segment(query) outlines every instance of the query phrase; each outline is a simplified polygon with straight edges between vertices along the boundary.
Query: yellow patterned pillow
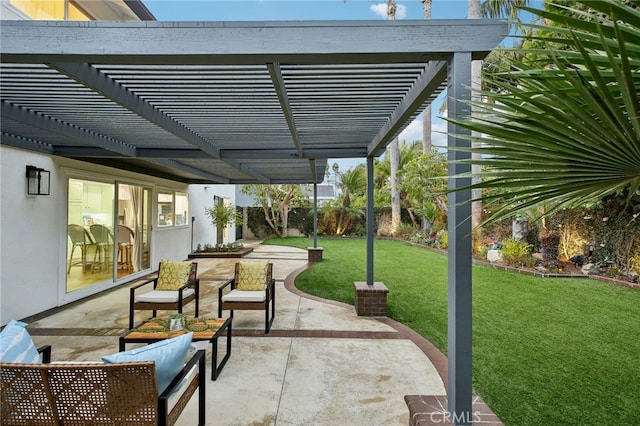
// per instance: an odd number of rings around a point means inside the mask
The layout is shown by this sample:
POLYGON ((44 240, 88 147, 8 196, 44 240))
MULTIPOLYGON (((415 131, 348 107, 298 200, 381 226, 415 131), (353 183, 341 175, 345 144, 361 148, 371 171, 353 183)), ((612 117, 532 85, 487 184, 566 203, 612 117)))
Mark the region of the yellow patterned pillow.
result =
POLYGON ((188 280, 192 265, 191 262, 173 261, 162 260, 160 263, 160 267, 156 289, 157 290, 176 290, 186 284, 188 280))
POLYGON ((266 261, 240 261, 239 265, 238 282, 236 287, 238 290, 249 291, 260 291, 266 289, 266 281, 268 262, 266 261))

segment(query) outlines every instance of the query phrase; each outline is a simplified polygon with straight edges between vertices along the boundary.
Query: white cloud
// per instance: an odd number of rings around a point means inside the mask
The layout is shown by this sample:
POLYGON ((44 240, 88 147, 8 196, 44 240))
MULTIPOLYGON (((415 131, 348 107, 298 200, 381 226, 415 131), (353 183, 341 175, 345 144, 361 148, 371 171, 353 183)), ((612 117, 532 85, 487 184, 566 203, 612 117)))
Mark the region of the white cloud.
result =
POLYGON ((405 19, 407 14, 407 11, 406 6, 405 6, 401 4, 397 4, 396 13, 396 19, 405 19))
MULTIPOLYGON (((387 13, 387 2, 374 4, 370 6, 370 10, 375 14, 381 17, 386 19, 388 18, 387 13)), ((396 4, 396 19, 402 19, 406 18, 407 12, 406 6, 401 4, 396 4)))
POLYGON ((374 4, 370 6, 370 10, 375 14, 380 16, 386 19, 387 17, 386 11, 387 7, 387 3, 377 3, 379 4, 374 4))
MULTIPOLYGON (((431 131, 432 146, 437 147, 447 147, 447 122, 439 117, 433 117, 432 120, 432 133, 431 131)), ((399 134, 399 141, 409 144, 415 141, 422 142, 422 116, 419 116, 406 127, 404 131, 399 134)), ((447 114, 440 114, 445 116, 447 114)))
POLYGON ((422 127, 423 121, 419 117, 412 122, 400 133, 399 138, 399 142, 406 142, 408 145, 415 141, 422 141, 422 131, 423 133, 422 127))

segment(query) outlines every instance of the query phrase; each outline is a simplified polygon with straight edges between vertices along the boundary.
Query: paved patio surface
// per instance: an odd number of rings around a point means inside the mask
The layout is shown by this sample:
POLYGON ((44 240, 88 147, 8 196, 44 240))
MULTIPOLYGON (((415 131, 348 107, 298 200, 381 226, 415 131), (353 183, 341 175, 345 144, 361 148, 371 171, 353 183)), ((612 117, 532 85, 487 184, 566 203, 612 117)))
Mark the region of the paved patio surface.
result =
MULTIPOLYGON (((245 258, 269 260, 273 262, 276 282, 276 315, 270 334, 264 335, 264 313, 260 311, 235 311, 231 357, 216 381, 210 381, 211 346, 207 343, 207 425, 409 425, 409 412, 403 398, 407 394, 445 395, 446 359, 428 342, 409 329, 387 318, 358 317, 353 307, 304 295, 293 287, 293 278, 307 267, 307 251, 295 248, 254 244, 255 251, 245 258)), ((52 361, 100 361, 101 357, 118 351, 118 337, 128 329, 129 284, 73 304, 47 316, 30 321, 29 329, 37 345, 52 344, 52 361)), ((236 259, 196 259, 201 286, 201 316, 217 317, 217 289, 232 273, 236 259)), ((197 396, 193 397, 179 421, 179 425, 197 425, 197 396)), ((148 317, 150 312, 138 311, 136 322, 148 317)), ((223 354, 226 337, 219 341, 219 355, 223 354)), ((185 313, 193 313, 193 303, 185 307, 185 313)))

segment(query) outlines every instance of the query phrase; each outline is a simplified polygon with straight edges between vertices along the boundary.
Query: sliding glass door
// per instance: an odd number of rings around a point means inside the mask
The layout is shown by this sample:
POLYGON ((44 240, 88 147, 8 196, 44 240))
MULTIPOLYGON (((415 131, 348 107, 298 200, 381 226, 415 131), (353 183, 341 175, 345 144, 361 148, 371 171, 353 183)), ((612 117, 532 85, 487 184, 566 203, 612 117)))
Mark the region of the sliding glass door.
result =
POLYGON ((121 278, 138 271, 149 268, 150 226, 151 213, 150 206, 151 189, 140 186, 127 184, 118 184, 118 199, 117 208, 118 214, 116 262, 117 266, 117 277, 121 278))
POLYGON ((151 188, 130 184, 102 182, 85 179, 69 178, 68 183, 67 246, 66 269, 66 293, 107 281, 114 281, 139 271, 149 268, 150 248, 151 188))

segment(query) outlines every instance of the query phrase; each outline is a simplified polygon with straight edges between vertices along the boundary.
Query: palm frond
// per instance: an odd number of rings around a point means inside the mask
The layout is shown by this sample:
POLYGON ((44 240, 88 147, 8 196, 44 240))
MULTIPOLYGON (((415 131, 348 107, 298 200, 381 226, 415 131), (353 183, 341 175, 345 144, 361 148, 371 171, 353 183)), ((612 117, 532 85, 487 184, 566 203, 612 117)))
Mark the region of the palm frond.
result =
POLYGON ((640 191, 640 107, 638 93, 640 89, 640 12, 624 2, 608 0, 600 2, 578 1, 588 6, 594 6, 589 13, 576 9, 567 8, 568 13, 526 9, 554 23, 546 26, 533 25, 538 31, 537 41, 544 41, 544 48, 520 49, 516 55, 512 55, 511 71, 506 75, 493 75, 490 86, 494 90, 479 93, 489 102, 467 101, 473 112, 470 118, 449 117, 448 121, 475 132, 458 136, 475 142, 473 148, 456 148, 480 154, 459 163, 483 165, 482 174, 456 176, 479 182, 461 188, 465 190, 477 188, 498 190, 481 197, 485 201, 504 199, 506 191, 509 195, 506 204, 493 214, 489 221, 497 220, 543 204, 554 209, 593 203, 608 195, 625 193, 629 199, 640 191))

